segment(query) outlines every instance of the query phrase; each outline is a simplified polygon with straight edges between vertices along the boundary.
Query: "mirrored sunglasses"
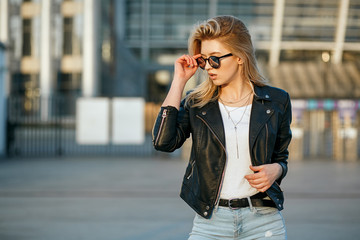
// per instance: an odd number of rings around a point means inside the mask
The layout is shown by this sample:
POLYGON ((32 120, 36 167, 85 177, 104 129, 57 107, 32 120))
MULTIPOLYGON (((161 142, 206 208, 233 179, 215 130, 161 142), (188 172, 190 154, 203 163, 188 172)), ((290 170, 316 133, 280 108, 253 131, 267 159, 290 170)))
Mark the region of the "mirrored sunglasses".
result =
POLYGON ((232 53, 230 53, 219 57, 213 56, 208 57, 210 58, 206 58, 200 57, 196 59, 196 60, 198 64, 201 69, 205 69, 206 63, 207 60, 209 64, 212 68, 218 69, 219 67, 220 69, 220 59, 230 56, 232 56, 232 53))

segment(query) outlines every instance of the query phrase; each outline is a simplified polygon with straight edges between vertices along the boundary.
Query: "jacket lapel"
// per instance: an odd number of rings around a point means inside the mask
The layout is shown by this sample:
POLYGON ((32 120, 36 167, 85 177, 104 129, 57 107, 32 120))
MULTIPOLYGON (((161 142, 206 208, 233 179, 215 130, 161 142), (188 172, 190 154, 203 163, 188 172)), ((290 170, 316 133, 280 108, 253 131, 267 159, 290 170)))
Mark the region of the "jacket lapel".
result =
POLYGON ((255 86, 255 91, 257 95, 258 96, 254 96, 251 113, 250 119, 249 140, 249 145, 250 149, 252 149, 254 145, 256 139, 260 131, 265 125, 274 112, 275 111, 271 108, 272 107, 263 103, 266 103, 271 101, 271 100, 270 96, 259 87, 255 86))
POLYGON ((208 126, 212 132, 213 131, 216 136, 220 141, 223 145, 225 148, 225 136, 223 123, 219 106, 217 101, 215 101, 209 103, 202 108, 198 109, 197 115, 205 121, 208 125, 208 126))

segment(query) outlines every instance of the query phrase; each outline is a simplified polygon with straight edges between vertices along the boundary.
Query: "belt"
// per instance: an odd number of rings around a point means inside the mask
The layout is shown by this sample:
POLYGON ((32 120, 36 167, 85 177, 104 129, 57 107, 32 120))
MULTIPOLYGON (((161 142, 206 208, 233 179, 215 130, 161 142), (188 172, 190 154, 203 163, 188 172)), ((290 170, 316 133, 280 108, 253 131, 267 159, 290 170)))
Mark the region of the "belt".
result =
MULTIPOLYGON (((229 199, 231 200, 224 199, 220 199, 219 202, 219 206, 228 207, 232 209, 236 209, 240 208, 249 207, 250 205, 248 199, 249 198, 242 198, 240 199, 229 199)), ((272 207, 276 208, 276 207, 275 203, 271 200, 255 198, 250 198, 253 207, 272 207)))

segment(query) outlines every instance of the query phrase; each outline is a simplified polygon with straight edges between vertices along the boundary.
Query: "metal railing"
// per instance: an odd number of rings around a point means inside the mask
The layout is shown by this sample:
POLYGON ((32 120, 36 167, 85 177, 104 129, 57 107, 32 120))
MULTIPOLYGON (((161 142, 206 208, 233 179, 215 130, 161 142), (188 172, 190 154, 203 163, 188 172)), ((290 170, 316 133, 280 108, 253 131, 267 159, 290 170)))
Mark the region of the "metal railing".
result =
POLYGON ((8 156, 46 156, 103 155, 126 156, 153 156, 157 152, 153 149, 151 141, 150 121, 153 121, 157 108, 152 107, 146 114, 146 134, 144 143, 140 145, 115 145, 111 144, 103 145, 81 145, 76 142, 76 103, 77 97, 69 96, 54 96, 47 98, 42 98, 38 97, 32 98, 28 98, 21 96, 9 96, 8 101, 7 140, 7 152, 8 156))

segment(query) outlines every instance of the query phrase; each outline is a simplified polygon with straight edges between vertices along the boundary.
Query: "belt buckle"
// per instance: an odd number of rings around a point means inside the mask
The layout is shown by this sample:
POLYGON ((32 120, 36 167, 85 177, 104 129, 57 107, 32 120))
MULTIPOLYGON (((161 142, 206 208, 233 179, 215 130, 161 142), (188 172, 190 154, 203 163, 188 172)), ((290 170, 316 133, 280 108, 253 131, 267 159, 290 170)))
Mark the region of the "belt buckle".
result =
POLYGON ((228 202, 228 207, 232 210, 236 210, 241 208, 239 207, 233 207, 231 206, 231 202, 235 200, 240 200, 237 198, 231 198, 233 199, 229 199, 228 202))

